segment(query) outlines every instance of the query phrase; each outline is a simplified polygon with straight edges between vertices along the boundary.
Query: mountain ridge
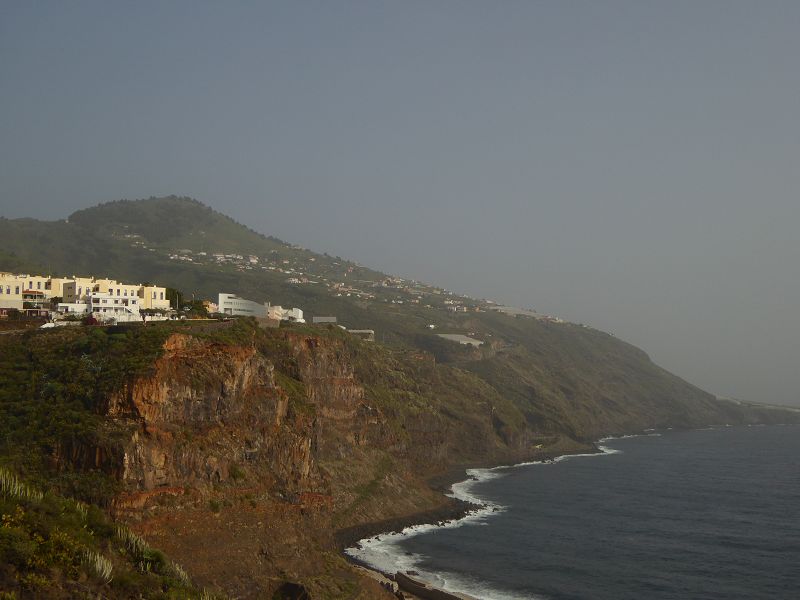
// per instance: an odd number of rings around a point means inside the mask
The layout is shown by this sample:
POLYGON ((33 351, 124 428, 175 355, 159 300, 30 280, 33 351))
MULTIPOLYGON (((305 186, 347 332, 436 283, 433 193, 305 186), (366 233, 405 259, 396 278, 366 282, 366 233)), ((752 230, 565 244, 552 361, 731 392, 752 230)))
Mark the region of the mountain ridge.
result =
POLYGON ((140 200, 118 200, 75 211, 66 220, 45 222, 28 219, 0 219, 0 270, 45 263, 51 272, 92 274, 124 280, 151 281, 183 290, 185 294, 215 299, 217 292, 229 291, 254 300, 301 307, 311 315, 335 315, 345 327, 375 329, 378 340, 392 346, 428 352, 438 360, 478 374, 493 387, 514 396, 535 424, 560 425, 582 440, 606 433, 585 417, 577 427, 575 414, 590 406, 595 422, 612 429, 631 425, 626 411, 636 412, 636 403, 650 403, 650 419, 643 426, 660 426, 668 419, 663 407, 690 412, 710 402, 727 415, 732 406, 655 365, 643 350, 591 327, 524 316, 510 316, 496 312, 491 302, 453 294, 441 288, 391 276, 343 259, 301 248, 252 230, 193 198, 173 196, 140 200), (440 332, 468 333, 485 343, 479 350, 468 349, 435 336, 440 332))

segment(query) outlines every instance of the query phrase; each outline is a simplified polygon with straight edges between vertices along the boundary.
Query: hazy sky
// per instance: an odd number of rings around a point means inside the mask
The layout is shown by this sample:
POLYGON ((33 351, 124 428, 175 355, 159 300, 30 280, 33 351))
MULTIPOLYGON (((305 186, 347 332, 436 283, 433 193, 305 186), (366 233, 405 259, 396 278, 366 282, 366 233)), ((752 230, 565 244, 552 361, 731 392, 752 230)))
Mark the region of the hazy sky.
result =
POLYGON ((262 231, 305 246, 474 295, 530 307, 607 330, 646 349, 658 363, 712 392, 756 400, 800 404, 800 62, 800 1, 528 1, 200 2, 24 2, 0 2, 0 215, 54 219, 105 200, 172 194, 190 195, 262 231))

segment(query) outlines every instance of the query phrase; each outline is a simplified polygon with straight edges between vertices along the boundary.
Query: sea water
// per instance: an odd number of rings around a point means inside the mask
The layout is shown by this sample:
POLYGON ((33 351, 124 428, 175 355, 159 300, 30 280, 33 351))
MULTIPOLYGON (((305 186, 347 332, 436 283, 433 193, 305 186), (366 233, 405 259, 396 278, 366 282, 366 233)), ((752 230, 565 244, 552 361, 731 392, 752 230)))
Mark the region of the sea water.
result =
POLYGON ((490 600, 551 598, 555 599, 795 599, 800 598, 800 426, 734 427, 699 431, 670 432, 602 441, 603 454, 564 457, 552 463, 469 471, 469 480, 453 486, 453 496, 483 502, 484 509, 441 527, 426 525, 365 541, 350 553, 384 571, 415 570, 424 578, 447 589, 490 600))

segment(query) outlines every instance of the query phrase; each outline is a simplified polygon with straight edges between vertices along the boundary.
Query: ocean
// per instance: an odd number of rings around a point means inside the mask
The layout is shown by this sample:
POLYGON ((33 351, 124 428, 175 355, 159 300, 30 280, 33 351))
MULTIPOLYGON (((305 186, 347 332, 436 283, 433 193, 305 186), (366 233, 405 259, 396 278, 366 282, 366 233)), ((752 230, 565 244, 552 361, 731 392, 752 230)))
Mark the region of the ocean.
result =
POLYGON ((662 433, 601 441, 604 454, 563 457, 552 463, 470 470, 468 480, 453 486, 454 496, 483 502, 487 507, 461 520, 442 527, 425 525, 363 541, 360 549, 349 550, 354 556, 384 571, 411 570, 438 586, 486 600, 531 599, 575 600, 800 599, 800 426, 754 426, 662 433))

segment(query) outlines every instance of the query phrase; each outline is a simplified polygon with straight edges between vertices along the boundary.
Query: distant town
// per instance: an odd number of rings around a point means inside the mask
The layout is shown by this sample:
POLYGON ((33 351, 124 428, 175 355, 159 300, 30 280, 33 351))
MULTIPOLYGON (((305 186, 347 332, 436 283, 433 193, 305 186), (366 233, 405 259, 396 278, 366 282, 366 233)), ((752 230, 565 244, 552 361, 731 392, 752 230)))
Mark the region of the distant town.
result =
MULTIPOLYGON (((73 276, 63 277, 0 272, 0 319, 38 319, 46 321, 43 328, 82 324, 110 325, 186 319, 186 308, 192 309, 192 318, 221 318, 254 317, 266 327, 277 327, 283 322, 303 324, 307 322, 302 307, 287 308, 267 302, 257 302, 230 292, 220 292, 215 299, 192 300, 191 305, 181 305, 181 293, 169 287, 147 283, 129 283, 107 278, 73 276)), ((288 274, 287 283, 297 285, 320 284, 328 288, 332 296, 415 305, 458 313, 492 311, 561 323, 561 319, 528 310, 499 305, 489 300, 477 300, 410 280, 387 276, 379 280, 354 280, 346 283, 308 274, 310 265, 299 265, 294 261, 282 259, 277 264, 266 258, 250 255, 182 251, 168 255, 170 259, 191 263, 228 263, 241 270, 264 269, 288 274)), ((436 333, 439 337, 463 345, 477 347, 483 344, 482 340, 459 333, 436 333)), ((311 325, 334 325, 344 329, 335 315, 316 315, 309 320, 311 325)), ((350 333, 369 341, 375 341, 375 331, 371 329, 349 329, 350 333)), ((128 235, 131 245, 145 244, 138 235, 128 235)), ((344 278, 354 271, 353 266, 344 269, 344 278)), ((430 323, 429 330, 436 329, 436 325, 430 323)), ((312 264, 314 257, 307 259, 312 264)))
MULTIPOLYGON (((92 324, 107 325, 178 319, 180 307, 172 305, 168 288, 154 285, 125 283, 110 279, 87 277, 64 278, 24 274, 0 273, 0 319, 14 317, 48 319, 46 327, 63 326, 73 324, 92 324)), ((199 301, 207 317, 254 317, 264 326, 279 326, 281 322, 306 323, 302 308, 286 308, 266 302, 260 303, 243 298, 231 293, 218 293, 217 303, 210 300, 199 301)), ((351 329, 350 333, 369 341, 375 341, 374 331, 370 329, 351 329)), ((319 316, 312 319, 313 324, 321 325, 328 324, 338 325, 336 316, 319 316)), ((173 292, 172 297, 177 299, 178 294, 173 292)))
MULTIPOLYGON (((341 280, 329 277, 332 273, 321 273, 315 257, 286 258, 278 254, 263 257, 231 253, 217 253, 182 249, 166 253, 169 260, 198 265, 226 265, 240 271, 269 271, 286 275, 285 282, 294 285, 317 285, 326 288, 332 296, 397 304, 419 305, 429 308, 439 308, 456 313, 479 312, 493 310, 515 316, 520 315, 557 323, 564 323, 559 317, 543 314, 531 309, 523 309, 500 305, 490 300, 475 299, 417 281, 393 276, 384 276, 378 280, 358 278, 359 265, 334 260, 331 266, 340 268, 335 273, 341 280)), ((140 235, 128 233, 122 236, 131 246, 155 252, 161 250, 148 245, 140 235)), ((292 246, 296 250, 307 250, 299 246, 292 246)))

